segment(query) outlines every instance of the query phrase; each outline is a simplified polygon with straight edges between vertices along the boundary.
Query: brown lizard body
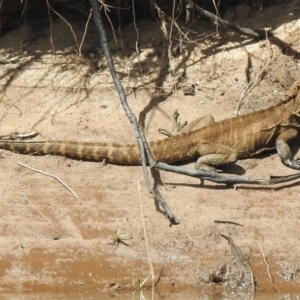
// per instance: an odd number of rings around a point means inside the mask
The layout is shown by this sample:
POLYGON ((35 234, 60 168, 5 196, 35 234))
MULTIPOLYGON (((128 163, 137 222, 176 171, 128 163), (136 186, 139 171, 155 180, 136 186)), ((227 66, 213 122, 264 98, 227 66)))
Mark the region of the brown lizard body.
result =
MULTIPOLYGON (((289 149, 286 143, 297 136, 300 123, 300 79, 293 84, 284 101, 274 107, 217 122, 188 132, 179 134, 163 139, 150 142, 150 148, 156 161, 171 163, 198 159, 196 167, 207 166, 217 166, 233 162, 237 160, 254 156, 264 151, 276 148, 279 154, 286 165, 293 168, 300 168, 300 163, 291 159, 289 149)), ((0 149, 10 150, 19 153, 37 155, 60 155, 75 159, 94 161, 100 161, 105 160, 110 163, 126 165, 140 165, 140 157, 138 144, 99 143, 60 141, 35 141, 13 140, 0 140, 0 149)))

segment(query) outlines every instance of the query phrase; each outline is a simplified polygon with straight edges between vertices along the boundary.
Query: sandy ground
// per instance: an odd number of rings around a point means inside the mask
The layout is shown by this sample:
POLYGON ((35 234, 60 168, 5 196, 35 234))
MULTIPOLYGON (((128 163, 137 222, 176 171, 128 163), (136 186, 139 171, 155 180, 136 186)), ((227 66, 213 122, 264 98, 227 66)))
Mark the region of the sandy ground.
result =
MULTIPOLYGON (((138 167, 107 165, 101 163, 77 161, 55 156, 36 157, 1 151, 1 157, 0 284, 2 291, 39 291, 106 292, 115 293, 119 290, 132 289, 132 281, 144 280, 149 273, 138 188, 140 183, 142 204, 151 258, 157 276, 162 275, 156 288, 164 292, 191 288, 208 293, 251 290, 254 279, 258 291, 277 292, 300 292, 300 246, 299 233, 300 221, 299 186, 298 181, 276 187, 258 187, 238 185, 238 190, 207 182, 201 187, 198 180, 171 173, 162 173, 164 185, 160 188, 169 205, 180 221, 180 225, 172 226, 162 213, 156 211, 155 204, 144 183, 142 169, 138 167), (22 167, 18 162, 57 176, 77 193, 78 199, 55 179, 22 167), (252 272, 238 258, 220 233, 231 237, 242 253, 252 272), (132 236, 127 245, 111 245, 111 234, 118 232, 132 236), (244 225, 218 224, 214 220, 235 222, 244 225)), ((127 91, 129 104, 145 128, 149 140, 160 138, 157 128, 170 128, 172 115, 175 109, 179 110, 182 120, 191 120, 212 112, 216 120, 232 117, 241 96, 247 87, 247 72, 254 85, 241 104, 240 113, 246 113, 267 107, 280 101, 284 92, 300 74, 299 54, 300 50, 300 5, 298 0, 284 6, 276 5, 260 11, 253 11, 246 16, 238 9, 235 17, 228 15, 235 23, 256 28, 263 26, 273 29, 277 38, 285 42, 294 51, 287 51, 272 40, 261 42, 216 30, 208 23, 197 23, 193 29, 192 42, 184 44, 182 53, 168 60, 168 46, 158 23, 146 20, 136 23, 140 33, 139 54, 135 51, 136 33, 133 24, 125 26, 117 37, 118 48, 108 33, 118 74, 127 91), (194 87, 195 95, 185 95, 184 90, 194 87)), ((90 28, 90 40, 86 40, 80 57, 70 28, 58 18, 53 24, 53 44, 51 45, 49 27, 36 32, 26 25, 1 38, 0 64, 1 101, 0 106, 0 135, 35 130, 40 133, 39 139, 59 139, 130 143, 135 141, 130 124, 126 118, 106 66, 102 51, 97 48, 95 31, 90 28)), ((282 165, 276 153, 269 153, 261 157, 240 161, 238 171, 254 178, 264 178, 273 175, 285 175, 293 172, 282 165)), ((72 25, 80 41, 84 28, 82 24, 72 25)), ((295 154, 299 148, 295 142, 295 154)))

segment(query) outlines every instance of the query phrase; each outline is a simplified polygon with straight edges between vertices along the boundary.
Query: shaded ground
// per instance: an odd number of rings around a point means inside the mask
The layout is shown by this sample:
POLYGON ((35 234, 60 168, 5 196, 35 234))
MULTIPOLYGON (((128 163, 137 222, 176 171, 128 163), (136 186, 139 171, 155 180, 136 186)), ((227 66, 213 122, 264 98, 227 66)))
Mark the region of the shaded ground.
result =
MULTIPOLYGON (((162 191, 170 206, 181 221, 181 225, 170 227, 165 217, 155 209, 155 205, 144 184, 141 168, 71 160, 55 156, 37 157, 2 152, 1 168, 0 273, 1 289, 7 291, 109 291, 114 293, 116 289, 131 289, 132 279, 148 277, 149 272, 137 185, 140 181, 142 199, 151 257, 157 276, 163 270, 158 289, 165 291, 178 290, 193 286, 200 291, 215 292, 250 290, 252 284, 249 275, 220 234, 231 236, 243 253, 255 276, 258 291, 300 292, 299 239, 300 211, 299 198, 300 188, 298 182, 273 188, 239 186, 237 190, 210 183, 200 186, 198 180, 163 172, 164 185, 162 191), (56 180, 21 167, 18 162, 58 176, 78 194, 77 199, 56 180), (119 231, 133 235, 128 245, 110 245, 111 239, 108 233, 119 231), (243 227, 227 224, 215 224, 215 219, 241 223, 243 227)), ((216 120, 232 117, 238 100, 247 86, 247 73, 256 83, 241 105, 241 114, 272 105, 280 100, 284 92, 300 74, 299 58, 285 52, 267 41, 259 42, 222 33, 218 34, 205 23, 193 27, 195 43, 185 44, 183 53, 172 58, 168 65, 167 50, 159 24, 145 20, 136 24, 141 32, 139 46, 140 56, 135 51, 136 32, 132 24, 122 29, 122 39, 118 37, 118 52, 111 37, 117 71, 127 91, 129 104, 142 122, 149 140, 159 138, 158 127, 171 127, 171 119, 174 109, 180 109, 182 120, 191 120, 212 112, 216 120), (195 96, 184 96, 184 90, 195 87, 195 96)), ((134 142, 132 130, 120 104, 101 52, 96 50, 96 38, 85 42, 84 56, 77 55, 73 37, 67 25, 59 19, 53 23, 53 45, 51 45, 47 28, 35 35, 31 28, 25 26, 2 38, 0 54, 1 102, 0 106, 1 120, 0 134, 33 130, 40 132, 42 139, 70 139, 74 140, 134 142)), ((262 25, 275 28, 275 35, 295 50, 300 52, 299 3, 295 1, 285 6, 276 6, 244 16, 240 11, 235 17, 234 22, 258 28, 262 25)), ((249 177, 290 174, 276 154, 268 154, 263 157, 240 161, 238 171, 246 172, 249 177)), ((83 33, 83 26, 72 28, 80 37, 83 33)))

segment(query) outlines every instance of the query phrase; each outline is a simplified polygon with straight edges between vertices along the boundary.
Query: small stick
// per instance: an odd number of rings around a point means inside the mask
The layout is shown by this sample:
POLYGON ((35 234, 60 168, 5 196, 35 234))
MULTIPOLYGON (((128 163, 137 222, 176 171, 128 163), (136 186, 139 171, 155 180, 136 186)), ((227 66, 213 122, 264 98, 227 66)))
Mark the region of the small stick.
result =
POLYGON ((245 225, 242 225, 242 224, 231 221, 219 220, 215 220, 214 222, 218 224, 221 224, 219 223, 224 224, 230 224, 243 227, 245 225))
POLYGON ((79 198, 75 192, 69 187, 59 178, 56 176, 37 169, 33 168, 22 163, 18 162, 18 164, 33 171, 37 172, 50 177, 54 178, 58 181, 66 188, 77 198, 79 198))
POLYGON ((51 222, 38 208, 30 201, 28 197, 22 193, 20 193, 29 203, 29 204, 35 208, 43 217, 56 231, 56 229, 55 227, 51 222))

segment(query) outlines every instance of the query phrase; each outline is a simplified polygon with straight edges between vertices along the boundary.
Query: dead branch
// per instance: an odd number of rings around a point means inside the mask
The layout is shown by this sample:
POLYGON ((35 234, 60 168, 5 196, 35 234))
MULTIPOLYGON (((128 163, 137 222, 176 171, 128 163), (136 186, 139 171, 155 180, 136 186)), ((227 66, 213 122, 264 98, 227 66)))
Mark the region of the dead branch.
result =
POLYGON ((117 76, 114 65, 112 57, 108 46, 106 34, 100 12, 98 0, 91 0, 91 4, 94 18, 95 22, 100 38, 103 51, 112 77, 117 90, 124 110, 133 128, 136 139, 140 149, 141 159, 144 176, 145 181, 149 191, 154 195, 154 199, 160 199, 160 203, 163 203, 163 208, 164 206, 166 216, 168 217, 172 224, 179 224, 178 219, 174 215, 170 209, 168 205, 159 192, 157 188, 152 188, 150 182, 146 166, 148 160, 150 167, 155 166, 155 161, 152 156, 148 145, 143 132, 138 125, 137 120, 135 116, 130 108, 128 104, 126 95, 123 87, 117 76))
POLYGON ((156 166, 158 169, 163 170, 168 172, 172 172, 192 177, 210 181, 217 183, 229 184, 234 185, 240 183, 244 184, 257 185, 261 185, 265 186, 272 185, 289 182, 296 180, 300 178, 300 172, 294 174, 283 176, 272 176, 268 179, 264 178, 262 179, 248 178, 244 176, 236 175, 223 175, 219 173, 193 169, 190 169, 185 167, 169 165, 165 163, 159 162, 156 166))

